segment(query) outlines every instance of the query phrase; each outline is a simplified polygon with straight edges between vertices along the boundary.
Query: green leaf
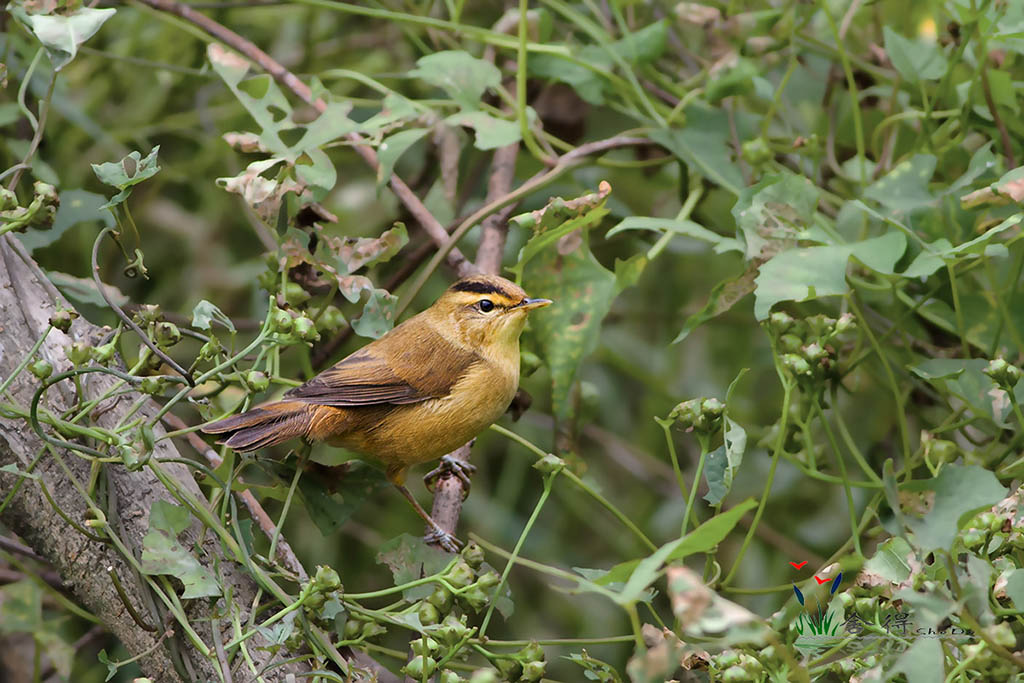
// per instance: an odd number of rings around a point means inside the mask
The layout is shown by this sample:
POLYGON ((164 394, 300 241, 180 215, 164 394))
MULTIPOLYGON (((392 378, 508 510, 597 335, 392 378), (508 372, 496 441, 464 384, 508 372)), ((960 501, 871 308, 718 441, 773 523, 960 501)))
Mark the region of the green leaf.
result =
POLYGON ((640 595, 657 577, 663 564, 682 559, 692 554, 711 551, 729 534, 744 514, 758 504, 751 498, 711 518, 686 535, 662 546, 649 557, 622 563, 613 567, 608 573, 593 583, 604 585, 619 581, 627 581, 617 599, 620 604, 627 604, 636 600, 640 595))
POLYGON ((156 145, 146 157, 142 158, 140 152, 134 151, 117 162, 107 162, 100 164, 92 164, 92 169, 99 180, 120 190, 117 194, 99 208, 106 209, 111 208, 125 201, 130 195, 133 186, 155 175, 160 169, 156 159, 160 146, 156 145))
POLYGON ((463 109, 475 110, 479 108, 480 99, 488 88, 497 88, 501 81, 501 74, 498 68, 488 61, 476 58, 462 50, 437 52, 417 59, 417 68, 410 71, 409 75, 423 80, 442 89, 463 109))
POLYGON ((963 521, 978 511, 990 507, 1004 498, 1008 492, 992 472, 976 465, 946 465, 936 478, 917 480, 899 486, 902 491, 934 491, 935 495, 931 510, 921 519, 907 518, 907 524, 914 532, 917 543, 922 551, 946 550, 950 548, 963 521))
POLYGON ((142 158, 140 152, 134 151, 117 162, 107 162, 100 164, 91 164, 92 168, 99 181, 122 190, 135 185, 155 175, 161 169, 156 161, 160 146, 156 145, 146 157, 142 158))
POLYGON ((60 193, 60 205, 55 216, 53 228, 45 231, 31 230, 17 237, 29 251, 48 246, 56 242, 71 228, 81 223, 94 222, 100 223, 105 227, 115 226, 114 216, 101 208, 108 202, 105 196, 79 189, 64 191, 60 193))
POLYGON ((400 131, 384 139, 378 149, 378 157, 380 164, 378 168, 377 179, 378 189, 390 180, 395 165, 400 157, 413 145, 429 133, 429 129, 423 128, 415 128, 400 131))
POLYGON ((745 257, 749 259, 769 257, 778 250, 777 243, 781 240, 793 240, 812 225, 817 207, 820 191, 808 178, 791 174, 768 175, 755 185, 742 190, 732 211, 737 223, 737 236, 743 245, 745 257))
POLYGON ((212 597, 221 595, 221 590, 216 579, 178 540, 178 535, 190 526, 190 514, 186 508, 159 499, 150 509, 149 530, 143 540, 143 551, 141 561, 141 568, 144 573, 152 575, 172 575, 186 586, 182 598, 212 597))
POLYGON ((908 649, 900 655, 895 664, 886 673, 886 677, 890 679, 903 672, 906 676, 907 683, 929 683, 945 679, 946 675, 943 650, 938 638, 915 638, 908 649))
MULTIPOLYGON (((96 286, 95 281, 90 278, 81 278, 57 271, 47 271, 47 276, 60 290, 64 295, 81 303, 86 303, 103 308, 108 306, 96 286)), ((103 284, 104 290, 109 298, 118 305, 123 306, 130 302, 128 297, 115 287, 108 284, 103 284)))
POLYGON ((104 649, 101 649, 97 656, 98 661, 107 667, 107 674, 104 681, 108 681, 116 675, 120 665, 118 662, 111 660, 104 649))
MULTIPOLYGON (((609 310, 613 299, 630 278, 624 276, 621 281, 595 259, 589 248, 588 229, 607 213, 604 195, 587 195, 582 206, 575 200, 554 199, 544 209, 535 228, 535 233, 520 251, 518 262, 511 270, 532 296, 552 299, 556 303, 548 309, 531 317, 530 334, 540 348, 551 375, 554 412, 562 420, 572 413, 569 394, 579 366, 584 358, 596 347, 601 322, 609 310), (565 221, 566 212, 571 212, 578 208, 577 214, 565 221)), ((537 221, 536 215, 527 214, 515 218, 528 223, 537 221)))
POLYGON ((864 565, 865 569, 895 584, 901 583, 910 577, 912 570, 907 558, 914 555, 913 548, 901 537, 894 537, 886 540, 879 546, 874 555, 864 565))
POLYGON ((393 328, 395 321, 398 302, 398 298, 383 289, 375 288, 371 292, 360 316, 351 322, 352 330, 360 336, 376 339, 382 336, 393 328))
MULTIPOLYGON (((392 572, 394 584, 401 585, 429 575, 435 574, 445 568, 451 559, 450 555, 436 546, 427 545, 422 537, 403 534, 382 545, 376 559, 377 564, 386 565, 392 572)), ((433 584, 407 589, 402 594, 409 600, 416 600, 428 596, 434 589, 433 584)))
POLYGON ((906 239, 903 234, 896 231, 851 245, 838 245, 791 249, 776 256, 760 267, 760 273, 755 280, 757 287, 755 294, 755 316, 759 321, 767 318, 773 305, 782 301, 804 301, 830 295, 841 295, 847 293, 846 272, 849 256, 855 256, 870 268, 879 272, 890 274, 906 248, 906 239))
POLYGON ((656 129, 648 135, 652 141, 663 146, 692 169, 735 195, 739 195, 744 183, 740 169, 732 160, 732 150, 728 125, 720 110, 691 105, 685 110, 686 126, 683 130, 656 129))
POLYGON ((690 220, 680 220, 638 216, 630 216, 621 221, 607 232, 605 237, 610 238, 620 233, 631 230, 647 230, 661 233, 668 232, 694 238, 713 245, 715 253, 725 253, 731 251, 742 251, 739 242, 735 239, 718 234, 690 220))
POLYGON ((884 44, 885 50, 893 65, 904 79, 912 84, 917 84, 924 80, 936 80, 944 76, 948 68, 948 63, 945 56, 936 44, 932 43, 908 39, 896 33, 887 26, 883 26, 884 44))
MULTIPOLYGON (((359 460, 350 460, 330 470, 332 476, 330 480, 314 472, 306 472, 299 479, 298 488, 308 513, 322 534, 326 536, 333 533, 348 520, 364 501, 379 489, 389 484, 380 469, 359 460)), ((282 478, 292 475, 283 474, 282 478)))
POLYGON ((42 612, 42 592, 39 586, 29 579, 23 579, 4 586, 0 603, 0 633, 35 633, 42 629, 43 625, 42 612))
POLYGON ((697 312, 686 319, 680 332, 672 342, 674 344, 681 342, 695 329, 706 322, 730 310, 733 306, 755 290, 755 279, 759 271, 756 262, 752 262, 744 272, 738 276, 721 281, 713 287, 706 304, 697 312))
POLYGON ((578 96, 588 103, 599 107, 605 103, 604 90, 608 80, 599 73, 556 55, 540 54, 531 56, 528 62, 528 70, 531 76, 548 79, 566 84, 572 88, 578 96))
POLYGON ((703 498, 712 506, 719 505, 731 489, 735 474, 742 462, 747 440, 746 430, 726 415, 725 422, 724 444, 708 455, 705 464, 705 476, 710 490, 703 498))
POLYGON ((455 114, 446 118, 445 123, 452 126, 465 126, 475 129, 474 146, 481 150, 488 150, 506 146, 519 141, 521 137, 520 127, 518 123, 494 117, 484 112, 478 111, 469 111, 455 114))
POLYGON ((201 329, 207 330, 211 329, 211 322, 216 321, 233 333, 236 330, 230 318, 223 313, 217 306, 204 299, 202 300, 194 307, 192 315, 192 326, 201 329))
POLYGON ((1005 591, 1007 596, 1011 599, 1016 610, 1024 610, 1024 569, 1019 568, 1010 572, 1007 578, 1005 591))
POLYGON ((934 205, 937 200, 927 187, 935 171, 937 160, 935 156, 928 154, 918 154, 909 159, 901 162, 888 173, 866 188, 863 193, 865 197, 872 199, 893 212, 907 212, 934 205))
POLYGON ((667 39, 667 23, 664 19, 631 33, 609 45, 610 50, 628 63, 638 66, 652 62, 660 57, 665 51, 667 39))
POLYGON ((32 32, 45 48, 55 71, 59 71, 76 57, 79 47, 95 34, 104 23, 115 14, 115 8, 97 9, 82 7, 72 13, 63 15, 53 14, 26 14, 22 8, 11 9, 12 14, 32 32))
MULTIPOLYGON (((1005 426, 1010 407, 1008 398, 983 372, 989 363, 982 359, 942 359, 936 358, 926 360, 909 368, 915 374, 934 384, 940 389, 950 393, 965 401, 977 416, 991 419, 997 426, 1005 426)), ((1020 383, 1014 393, 1022 399, 1021 392, 1024 388, 1024 383, 1020 383)))

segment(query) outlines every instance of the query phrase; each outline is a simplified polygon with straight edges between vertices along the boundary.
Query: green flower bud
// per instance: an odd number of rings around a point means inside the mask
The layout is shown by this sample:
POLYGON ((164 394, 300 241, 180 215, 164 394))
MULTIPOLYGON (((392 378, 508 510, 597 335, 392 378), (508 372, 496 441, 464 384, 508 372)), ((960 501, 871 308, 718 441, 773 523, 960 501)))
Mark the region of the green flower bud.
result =
POLYGON ((416 680, 421 680, 425 677, 430 677, 436 668, 436 661, 429 657, 418 655, 411 660, 402 670, 406 674, 416 680))
POLYGON ((524 662, 535 661, 544 661, 545 655, 543 648, 535 641, 532 641, 524 646, 517 654, 517 658, 524 662))
POLYGON ((522 673, 522 664, 517 660, 509 658, 498 658, 493 663, 504 680, 509 681, 515 681, 519 679, 522 673))
POLYGON ((793 375, 798 378, 808 378, 813 376, 809 363, 803 358, 795 354, 789 353, 782 355, 781 359, 783 366, 793 375))
POLYGON ((418 606, 417 613, 421 624, 426 626, 436 624, 440 621, 441 614, 439 609, 431 603, 426 601, 421 601, 418 606))
POLYGON ((467 627, 465 614, 458 618, 453 615, 449 614, 444 620, 439 628, 438 633, 443 641, 450 646, 455 645, 471 632, 471 629, 467 627))
POLYGON ((490 570, 480 575, 476 582, 476 585, 485 590, 497 586, 500 581, 500 577, 497 572, 493 570, 490 570))
POLYGON ((498 683, 499 681, 498 674, 492 669, 479 669, 473 673, 470 679, 470 683, 498 683))
POLYGON ((477 569, 483 564, 485 557, 484 552, 480 546, 474 542, 470 541, 460 553, 462 557, 473 569, 477 569))
POLYGON ((180 331, 177 326, 169 322, 164 321, 156 324, 154 337, 157 344, 164 348, 173 346, 179 342, 182 336, 180 331))
POLYGON ((80 316, 76 311, 62 309, 55 311, 49 320, 50 325, 62 332, 67 333, 71 326, 73 320, 80 316))
POLYGON ((965 548, 972 550, 977 550, 985 543, 985 531, 975 528, 974 528, 964 530, 961 534, 961 540, 965 548))
POLYGON ((548 474, 562 470, 565 466, 564 460, 550 453, 534 463, 533 468, 543 473, 548 474))
POLYGON ((364 622, 351 616, 350 615, 345 624, 343 631, 343 637, 347 640, 354 640, 359 637, 363 629, 364 622))
POLYGON ((828 356, 827 352, 820 344, 815 342, 805 346, 802 349, 802 356, 810 363, 815 363, 828 356))
POLYGON ((774 154, 768 143, 760 137, 755 139, 744 142, 741 146, 741 155, 744 160, 753 166, 760 166, 773 158, 774 154))
POLYGON ((851 313, 844 313, 836 322, 834 326, 834 334, 838 335, 856 328, 856 321, 854 317, 851 313))
POLYGON ((440 673, 439 683, 464 683, 466 680, 453 671, 446 669, 440 673))
POLYGON ((88 342, 82 341, 76 341, 65 349, 65 353, 68 360, 76 366, 82 366, 90 360, 92 347, 88 342))
POLYGON ((435 607, 439 613, 447 614, 451 610, 454 600, 453 595, 446 587, 438 585, 427 599, 427 602, 435 607))
POLYGON ((200 349, 199 354, 199 358, 203 360, 213 360, 223 350, 223 346, 217 337, 211 335, 209 339, 200 349))
POLYGON ((714 659, 715 666, 723 670, 734 666, 738 666, 740 662, 739 655, 735 650, 725 650, 716 657, 714 659))
POLYGON ((313 583, 317 590, 323 592, 331 592, 341 589, 342 585, 338 574, 334 569, 329 566, 323 565, 318 565, 313 583))
POLYGON ((717 419, 721 417, 725 408, 724 404, 716 398, 710 398, 704 400, 701 405, 701 411, 702 415, 710 418, 717 419))
POLYGON ((768 320, 768 324, 773 333, 777 335, 781 335, 788 331, 794 324, 794 318, 785 312, 776 312, 771 314, 768 320))
POLYGON ((30 364, 29 369, 32 374, 39 379, 44 380, 52 374, 53 368, 51 364, 44 359, 40 359, 30 364))
POLYGON ((308 614, 313 614, 321 608, 326 603, 326 597, 323 592, 315 591, 306 596, 303 605, 308 614))
POLYGON ((291 306, 298 306, 309 300, 311 296, 302 286, 294 282, 288 282, 285 286, 285 299, 291 306))
POLYGON ((438 642, 428 636, 424 636, 415 640, 410 643, 410 648, 415 655, 429 656, 437 652, 441 648, 438 642))
POLYGON ((522 681, 534 682, 539 681, 543 678, 545 671, 546 664, 542 661, 531 661, 524 664, 521 676, 519 680, 522 681))
POLYGON ((147 325, 151 323, 155 323, 162 319, 162 311, 158 305, 146 304, 138 307, 133 316, 136 322, 143 326, 147 325))
POLYGON ((310 318, 303 316, 294 320, 293 327, 294 334, 304 341, 315 341, 319 339, 321 335, 316 331, 316 326, 310 318))
POLYGON ((877 605, 875 599, 871 598, 857 598, 854 603, 854 608, 857 615, 867 620, 871 620, 875 614, 877 609, 877 605))
POLYGON ((443 577, 448 583, 456 588, 463 588, 474 582, 475 578, 474 573, 472 569, 465 560, 460 557, 458 561, 449 569, 443 577))
POLYGON ((735 683, 746 682, 750 680, 750 677, 746 670, 737 665, 738 666, 732 666, 722 672, 719 680, 725 683, 735 683))
POLYGON ((780 336, 778 344, 780 351, 786 353, 796 353, 800 351, 803 345, 803 339, 793 334, 788 333, 780 336))
POLYGON ((265 391, 269 386, 269 380, 263 372, 254 370, 251 370, 245 374, 245 383, 249 386, 252 391, 257 392, 265 391))
POLYGON ((274 311, 273 316, 272 329, 279 333, 288 334, 292 329, 294 320, 292 316, 286 311, 278 309, 274 311))
POLYGON ((483 607, 487 605, 490 597, 488 593, 479 587, 475 585, 458 595, 460 599, 476 612, 479 612, 483 607))
POLYGON ((166 382, 164 379, 157 377, 145 377, 139 385, 139 391, 154 396, 161 395, 164 391, 166 386, 166 382))
POLYGON ((91 354, 93 360, 102 365, 106 365, 109 364, 116 354, 116 346, 114 342, 108 342, 108 343, 92 349, 91 354))
POLYGON ((18 202, 16 194, 12 191, 8 190, 5 188, 0 188, 0 211, 4 211, 18 207, 18 202))

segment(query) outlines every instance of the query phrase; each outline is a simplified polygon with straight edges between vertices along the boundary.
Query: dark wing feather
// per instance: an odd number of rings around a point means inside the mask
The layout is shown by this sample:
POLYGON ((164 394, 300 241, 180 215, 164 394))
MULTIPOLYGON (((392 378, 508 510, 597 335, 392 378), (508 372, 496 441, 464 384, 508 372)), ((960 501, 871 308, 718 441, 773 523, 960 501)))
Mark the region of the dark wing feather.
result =
POLYGON ((386 404, 399 405, 415 403, 447 395, 455 382, 480 358, 475 353, 456 348, 427 326, 402 324, 389 333, 387 346, 380 344, 380 340, 372 342, 310 380, 286 393, 284 398, 313 404, 340 407, 354 407, 386 404))

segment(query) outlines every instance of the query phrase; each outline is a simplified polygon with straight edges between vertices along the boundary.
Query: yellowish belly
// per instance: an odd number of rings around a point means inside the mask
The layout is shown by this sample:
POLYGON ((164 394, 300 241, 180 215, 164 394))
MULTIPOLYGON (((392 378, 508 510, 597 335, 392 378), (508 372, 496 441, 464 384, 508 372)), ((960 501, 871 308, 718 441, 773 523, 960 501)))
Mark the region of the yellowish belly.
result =
POLYGON ((392 468, 409 466, 434 460, 468 442, 500 417, 504 413, 515 394, 518 384, 518 375, 500 371, 490 364, 480 364, 458 382, 447 397, 396 407, 375 427, 358 433, 341 435, 332 442, 375 458, 392 468))

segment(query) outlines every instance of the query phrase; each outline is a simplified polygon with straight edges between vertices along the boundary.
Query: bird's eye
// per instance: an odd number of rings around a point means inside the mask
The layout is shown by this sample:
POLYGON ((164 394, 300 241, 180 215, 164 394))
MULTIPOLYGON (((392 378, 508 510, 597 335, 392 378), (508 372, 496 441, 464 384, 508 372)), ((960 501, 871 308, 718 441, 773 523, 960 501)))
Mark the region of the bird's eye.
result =
POLYGON ((483 299, 478 302, 478 307, 480 311, 484 313, 488 313, 494 310, 495 306, 492 301, 487 299, 483 299))

